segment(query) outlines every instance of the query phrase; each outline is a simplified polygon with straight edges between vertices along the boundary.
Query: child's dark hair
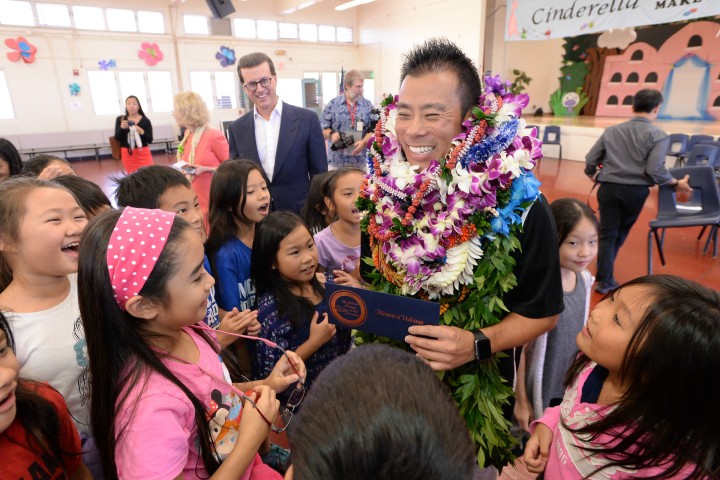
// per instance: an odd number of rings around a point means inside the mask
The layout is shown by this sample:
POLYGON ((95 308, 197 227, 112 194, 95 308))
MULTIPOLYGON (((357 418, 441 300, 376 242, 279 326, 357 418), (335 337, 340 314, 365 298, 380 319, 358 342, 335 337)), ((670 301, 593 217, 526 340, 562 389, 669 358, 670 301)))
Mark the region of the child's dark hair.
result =
POLYGON ((17 149, 12 142, 4 138, 0 138, 0 158, 8 163, 9 167, 9 173, 10 177, 20 174, 23 167, 21 157, 17 149))
MULTIPOLYGON (((28 195, 37 188, 51 188, 63 190, 72 195, 70 191, 61 185, 33 177, 17 176, 0 183, 0 219, 0 238, 5 243, 10 244, 17 243, 19 239, 20 224, 27 210, 25 202, 28 195)), ((11 268, 5 252, 0 249, 0 291, 4 290, 11 282, 13 277, 11 268)))
POLYGON ((55 183, 62 185, 73 193, 82 209, 89 215, 95 215, 105 206, 112 208, 111 202, 99 186, 92 182, 76 175, 64 175, 51 180, 55 183))
POLYGON ((332 201, 339 180, 345 175, 351 173, 358 173, 364 176, 366 172, 355 166, 344 166, 330 172, 326 182, 323 183, 322 194, 324 198, 328 198, 332 201))
POLYGON ((333 172, 323 172, 314 175, 311 179, 307 198, 301 214, 302 219, 312 233, 316 233, 322 230, 328 226, 326 219, 327 206, 325 205, 323 192, 326 190, 325 184, 333 172))
POLYGON ((210 232, 206 244, 206 249, 212 270, 216 271, 214 262, 217 252, 225 242, 239 234, 238 220, 243 224, 250 223, 243 213, 246 202, 246 197, 248 178, 252 171, 258 171, 269 186, 269 182, 259 165, 249 160, 234 160, 220 164, 213 176, 210 188, 208 219, 209 228, 210 232))
MULTIPOLYGON (((16 419, 23 427, 25 431, 25 439, 18 439, 6 434, 7 438, 12 442, 25 446, 33 451, 39 456, 44 456, 48 454, 61 466, 65 463, 64 457, 71 455, 81 455, 82 452, 68 452, 63 449, 59 439, 61 438, 61 427, 59 415, 52 404, 46 399, 37 393, 37 383, 19 378, 15 392, 16 402, 16 419)), ((15 352, 15 342, 10 326, 4 314, 0 311, 0 329, 5 335, 8 346, 15 352)))
POLYGON ((72 168, 66 159, 53 155, 45 154, 41 154, 31 158, 23 163, 22 174, 28 176, 37 176, 47 167, 52 163, 57 162, 61 162, 66 164, 72 168))
POLYGON ((157 209, 160 198, 168 189, 179 186, 184 186, 191 188, 190 182, 181 172, 169 166, 153 165, 143 167, 124 177, 113 179, 117 187, 115 193, 116 201, 119 207, 131 206, 136 208, 157 209))
POLYGON ((585 203, 579 200, 572 198, 564 198, 553 201, 550 206, 557 229, 558 244, 561 245, 582 219, 586 218, 591 221, 597 231, 599 231, 599 223, 597 218, 590 207, 585 203))
MULTIPOLYGON (((159 374, 180 389, 194 405, 200 456, 208 473, 212 475, 219 466, 207 421, 205 406, 162 362, 146 340, 153 335, 146 327, 146 322, 136 318, 119 308, 115 300, 108 272, 106 255, 108 243, 122 210, 114 210, 102 214, 91 221, 85 231, 80 244, 78 274, 78 297, 86 337, 91 381, 91 422, 94 438, 103 464, 105 479, 117 479, 115 459, 116 438, 122 437, 123 431, 116 432, 113 420, 132 388, 152 371, 159 374)), ((193 228, 181 218, 175 217, 164 248, 140 293, 144 297, 167 307, 169 300, 166 284, 179 267, 179 252, 184 247, 183 235, 193 228)), ((203 332, 199 332, 211 345, 216 348, 203 332)))
POLYGON ((469 431, 450 398, 447 388, 430 369, 412 354, 386 345, 366 345, 336 359, 320 373, 295 420, 289 425, 288 436, 293 454, 294 478, 298 480, 321 479, 359 480, 369 478, 416 480, 432 479, 463 480, 472 478, 476 463, 469 431))
MULTIPOLYGON (((607 468, 616 467, 640 469, 652 466, 665 468, 664 474, 651 478, 674 478, 685 466, 695 466, 688 479, 716 478, 720 472, 720 436, 717 429, 720 424, 720 411, 715 403, 720 396, 720 383, 711 378, 720 368, 720 294, 691 281, 672 275, 651 275, 637 278, 619 287, 640 286, 649 289, 653 298, 640 320, 624 354, 620 370, 621 380, 627 389, 623 396, 603 418, 573 431, 594 441, 601 435, 619 431, 617 440, 586 449, 589 453, 604 456, 610 460, 607 465, 591 473, 586 479, 607 468)), ((566 384, 570 385, 591 360, 581 354, 573 362, 566 376, 566 384)))
MULTIPOLYGON (((276 261, 280 243, 285 238, 297 228, 307 228, 298 215, 290 212, 283 211, 271 213, 256 226, 251 257, 251 276, 255 284, 257 298, 267 293, 271 294, 277 299, 278 312, 281 317, 287 316, 292 326, 296 328, 309 322, 315 310, 314 304, 308 299, 294 294, 290 288, 292 284, 281 276, 276 266, 276 261)), ((324 296, 324 289, 314 275, 309 283, 317 295, 324 296)))

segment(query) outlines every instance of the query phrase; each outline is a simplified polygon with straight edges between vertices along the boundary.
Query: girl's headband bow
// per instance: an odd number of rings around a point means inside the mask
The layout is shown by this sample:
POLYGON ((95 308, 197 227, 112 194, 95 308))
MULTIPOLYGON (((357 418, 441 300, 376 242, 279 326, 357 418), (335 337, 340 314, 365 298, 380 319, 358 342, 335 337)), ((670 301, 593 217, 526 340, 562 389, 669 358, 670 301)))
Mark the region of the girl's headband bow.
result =
POLYGON ((116 301, 121 310, 125 310, 126 302, 141 291, 153 269, 165 245, 175 217, 174 213, 161 210, 154 210, 126 207, 120 216, 111 235, 106 256, 108 267, 108 272, 116 301))

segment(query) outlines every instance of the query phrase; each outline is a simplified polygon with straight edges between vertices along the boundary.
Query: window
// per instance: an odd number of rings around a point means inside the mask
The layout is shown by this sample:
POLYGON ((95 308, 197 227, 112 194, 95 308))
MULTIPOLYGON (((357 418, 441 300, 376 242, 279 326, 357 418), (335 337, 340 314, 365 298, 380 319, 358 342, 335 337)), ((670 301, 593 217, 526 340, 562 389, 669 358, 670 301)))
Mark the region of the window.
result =
MULTIPOLYGON (((713 107, 720 107, 720 96, 716 97, 713 103, 713 107)), ((0 110, 0 118, 5 118, 2 116, 2 112, 0 110)), ((2 100, 0 97, 0 105, 2 104, 2 100)), ((0 90, 2 87, 0 83, 0 85, 0 90)))
POLYGON ((278 24, 279 30, 279 38, 286 39, 298 39, 298 25, 294 23, 286 23, 282 22, 278 24))
POLYGON ((317 25, 313 24, 299 24, 299 39, 303 41, 317 42, 318 38, 317 25))
POLYGON ((629 74, 626 80, 627 83, 638 83, 639 81, 639 75, 635 72, 633 72, 629 74))
POLYGON ((5 73, 2 71, 0 71, 0 119, 14 119, 15 117, 14 112, 11 101, 9 90, 6 82, 5 73))
POLYGON ((618 83, 622 82, 622 77, 621 73, 617 72, 611 77, 610 83, 618 83))
POLYGON ((277 81, 277 94, 283 101, 295 106, 302 107, 303 105, 302 84, 301 79, 297 78, 292 79, 278 78, 277 81))
POLYGON ((25 1, 5 0, 0 0, 0 12, 3 12, 0 16, 0 24, 7 25, 34 26, 35 24, 31 3, 25 1))
POLYGON ((218 109, 237 109, 236 75, 234 72, 214 72, 215 82, 215 89, 218 109))
POLYGON ((117 84, 114 72, 108 71, 88 71, 88 77, 94 109, 96 115, 117 115, 125 109, 120 110, 120 106, 121 102, 118 96, 117 84))
POLYGON ((234 24, 234 28, 235 36, 239 38, 245 38, 252 39, 256 38, 256 32, 255 21, 251 19, 243 19, 237 18, 233 20, 234 24))
POLYGON ((72 9, 75 27, 79 29, 94 30, 104 30, 106 29, 104 16, 101 8, 84 6, 73 6, 72 9))
POLYGON ((687 48, 694 48, 701 47, 703 43, 702 39, 703 38, 698 35, 694 35, 689 39, 687 48))
POLYGON ((657 73, 653 72, 649 72, 651 73, 648 73, 645 79, 645 83, 657 83, 658 79, 658 77, 657 73))
POLYGON ((214 103, 211 73, 206 71, 197 71, 193 72, 190 72, 190 90, 200 95, 206 104, 209 110, 214 110, 214 103))
POLYGON ((137 12, 138 28, 142 33, 165 33, 165 20, 162 13, 158 12, 146 12, 141 10, 137 12))
POLYGON ((191 15, 183 15, 184 32, 187 34, 209 35, 209 25, 207 16, 191 15))
POLYGON ((337 42, 344 43, 353 43, 353 29, 346 27, 337 27, 336 32, 337 42))
POLYGON ((36 8, 38 19, 38 24, 42 26, 65 27, 71 27, 72 25, 70 18, 69 10, 67 5, 38 3, 36 4, 36 8))
POLYGON ((120 87, 121 103, 125 101, 127 97, 132 95, 137 97, 144 111, 149 111, 149 104, 146 93, 144 76, 143 72, 118 72, 118 78, 120 87))
POLYGON ((631 56, 631 61, 639 61, 643 60, 644 56, 642 50, 636 50, 631 56))
POLYGON ((338 76, 336 72, 324 72, 321 74, 322 90, 322 100, 324 104, 328 103, 334 98, 339 95, 339 83, 338 76))
POLYGON ((633 103, 633 96, 631 95, 627 95, 629 96, 624 97, 622 104, 625 105, 632 105, 633 103))
POLYGON ((152 103, 151 107, 153 112, 171 112, 173 109, 173 90, 170 72, 166 71, 154 71, 147 71, 148 89, 152 103))
POLYGON ((608 98, 607 103, 607 105, 618 105, 618 97, 614 95, 612 95, 608 98))
POLYGON ((133 10, 108 8, 106 11, 108 25, 108 29, 112 31, 127 32, 136 32, 137 28, 135 16, 135 12, 133 10))
POLYGON ((320 25, 318 28, 318 38, 320 41, 331 42, 335 42, 336 38, 336 32, 334 26, 320 25))
POLYGON ((277 40, 278 34, 277 22, 273 21, 263 20, 257 20, 257 38, 265 40, 277 40))

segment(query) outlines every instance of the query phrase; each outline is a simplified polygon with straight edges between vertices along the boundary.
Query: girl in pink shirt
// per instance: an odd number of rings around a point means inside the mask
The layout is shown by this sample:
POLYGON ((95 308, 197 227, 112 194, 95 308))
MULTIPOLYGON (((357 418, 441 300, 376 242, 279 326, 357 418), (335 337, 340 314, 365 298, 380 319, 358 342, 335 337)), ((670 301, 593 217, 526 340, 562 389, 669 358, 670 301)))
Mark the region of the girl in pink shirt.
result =
POLYGON ((720 411, 717 407, 720 385, 715 378, 720 366, 720 294, 688 280, 673 276, 658 275, 641 277, 627 283, 608 295, 591 311, 587 324, 576 338, 581 353, 570 367, 566 380, 569 385, 561 405, 546 409, 544 415, 530 426, 532 434, 525 448, 524 460, 530 472, 543 473, 546 479, 619 479, 642 478, 665 479, 697 479, 716 478, 720 470, 720 411))
POLYGON ((261 462, 257 450, 276 420, 279 404, 275 395, 306 376, 300 357, 291 352, 283 355, 267 378, 251 384, 232 385, 228 371, 219 355, 219 345, 213 331, 189 327, 200 325, 205 317, 209 291, 215 280, 205 271, 202 239, 190 225, 172 212, 127 207, 100 215, 91 224, 81 240, 78 273, 79 303, 86 335, 91 377, 91 423, 103 464, 105 479, 189 479, 280 480, 280 475, 261 462))

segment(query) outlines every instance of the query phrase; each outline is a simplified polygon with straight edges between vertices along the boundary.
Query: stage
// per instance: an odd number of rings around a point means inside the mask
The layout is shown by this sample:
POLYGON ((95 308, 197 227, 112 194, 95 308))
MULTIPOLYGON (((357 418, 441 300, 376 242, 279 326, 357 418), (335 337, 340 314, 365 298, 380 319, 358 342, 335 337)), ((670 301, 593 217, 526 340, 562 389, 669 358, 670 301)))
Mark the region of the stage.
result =
MULTIPOLYGON (((589 116, 563 117, 549 116, 535 117, 527 114, 523 117, 528 125, 536 125, 541 128, 538 135, 542 140, 542 133, 545 125, 556 125, 561 127, 562 160, 584 161, 587 153, 607 127, 626 121, 629 118, 621 117, 607 117, 589 116)), ((653 123, 668 133, 684 133, 690 135, 700 134, 711 135, 716 138, 720 135, 720 122, 665 120, 657 120, 653 123)), ((558 147, 554 145, 543 146, 544 155, 551 157, 558 158, 558 147)))

